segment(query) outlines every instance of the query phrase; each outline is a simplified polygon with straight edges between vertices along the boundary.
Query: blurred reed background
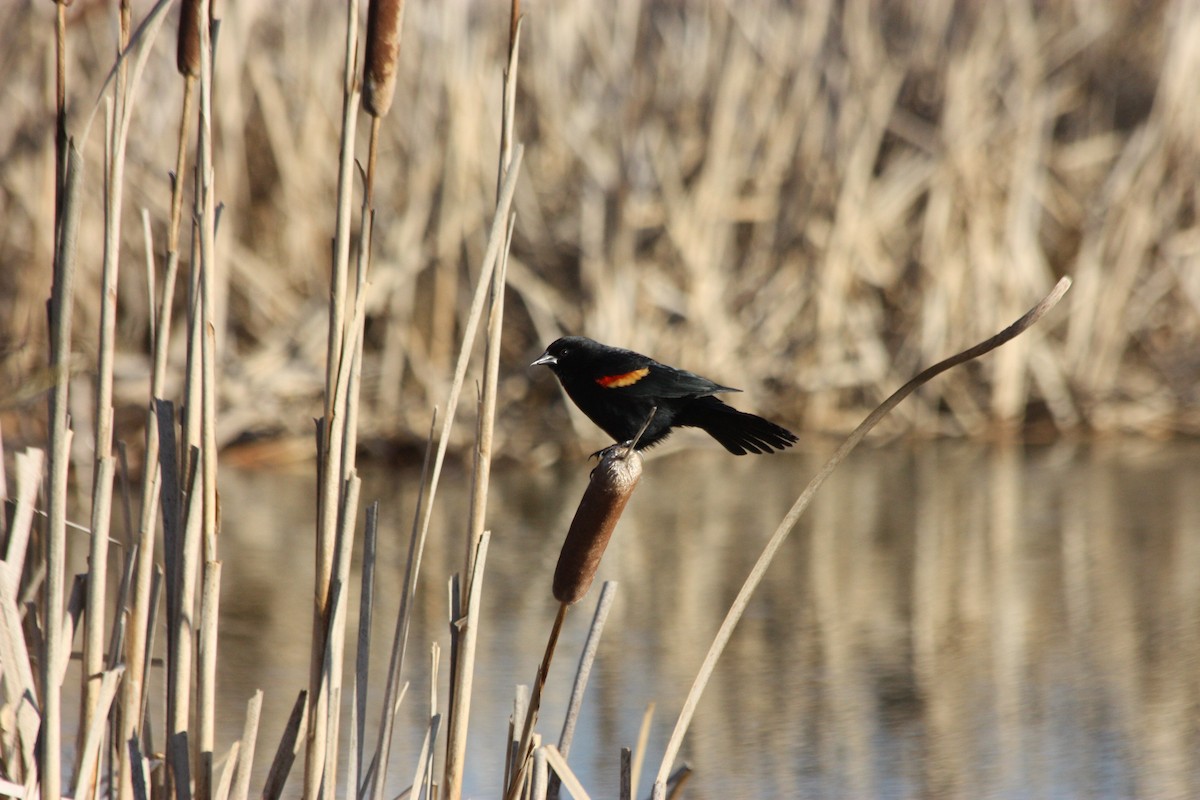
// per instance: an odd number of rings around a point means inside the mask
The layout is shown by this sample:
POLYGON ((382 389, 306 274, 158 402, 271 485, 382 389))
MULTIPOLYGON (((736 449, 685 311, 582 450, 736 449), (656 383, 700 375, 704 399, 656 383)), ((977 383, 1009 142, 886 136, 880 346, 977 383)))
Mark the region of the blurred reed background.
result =
MULTIPOLYGON (((1191 2, 865 2, 549 3, 527 2, 516 132, 528 148, 510 267, 496 433, 498 454, 541 461, 582 449, 549 380, 532 381, 523 365, 562 330, 632 347, 752 391, 754 408, 805 430, 844 430, 914 370, 1005 325, 1064 273, 1076 278, 1066 314, 990 359, 929 387, 885 424, 894 432, 978 434, 1019 425, 1036 434, 1075 429, 1163 434, 1199 431, 1200 243, 1195 192, 1200 180, 1200 113, 1193 82, 1200 69, 1200 7, 1191 2)), ((329 242, 332 236, 342 41, 339 3, 237 2, 224 6, 216 71, 214 159, 222 204, 217 320, 222 369, 218 442, 289 441, 263 458, 309 457, 309 426, 323 386, 329 242)), ((368 300, 360 424, 362 443, 414 445, 425 436, 428 408, 444 398, 491 212, 508 3, 410 3, 396 91, 406 110, 381 132, 372 292, 368 300)), ((45 361, 54 164, 49 125, 54 69, 50 7, 21 1, 0 9, 4 86, 0 131, 4 269, 0 271, 0 397, 9 441, 38 440, 44 415, 34 414, 45 361)), ((124 245, 130 264, 143 258, 142 207, 161 242, 180 105, 167 47, 151 53, 131 126, 124 245)), ((149 308, 144 270, 122 271, 114 390, 119 419, 137 427, 149 377, 149 308)), ((109 3, 77 1, 68 10, 71 107, 92 104, 115 48, 109 3)), ((74 363, 84 377, 94 368, 102 217, 84 214, 74 363)), ((102 137, 91 137, 85 157, 98 162, 102 137)), ((453 442, 464 446, 473 428, 465 424, 453 442)), ((100 180, 84 189, 98 203, 100 180)))

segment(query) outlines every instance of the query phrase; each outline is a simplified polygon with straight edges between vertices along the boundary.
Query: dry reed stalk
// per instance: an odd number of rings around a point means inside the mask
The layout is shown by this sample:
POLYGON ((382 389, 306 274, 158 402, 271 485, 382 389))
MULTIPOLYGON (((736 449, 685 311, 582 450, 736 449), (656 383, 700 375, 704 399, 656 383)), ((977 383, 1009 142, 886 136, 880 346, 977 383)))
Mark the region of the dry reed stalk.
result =
MULTIPOLYGON (((155 508, 159 505, 162 476, 159 457, 160 438, 157 405, 163 398, 166 380, 174 295, 179 263, 178 238, 182 207, 182 171, 186 161, 188 120, 191 114, 193 82, 189 77, 185 82, 183 109, 181 114, 176 152, 176 169, 171 189, 167 261, 156 311, 154 293, 150 292, 151 338, 152 356, 150 398, 146 413, 144 466, 140 488, 141 519, 137 532, 137 541, 129 557, 138 554, 132 602, 127 606, 123 600, 117 608, 129 608, 127 671, 123 689, 122 741, 129 741, 141 730, 143 714, 129 712, 145 706, 144 679, 149 650, 145 644, 152 635, 150 621, 151 592, 154 574, 155 508)), ((135 790, 131 775, 141 769, 131 760, 134 750, 128 747, 119 747, 120 777, 119 798, 129 800, 135 790)), ((168 423, 167 433, 174 449, 174 432, 168 423)), ((147 260, 151 260, 151 248, 147 246, 147 260)))
POLYGON ((200 51, 200 92, 195 193, 197 214, 195 224, 199 246, 201 323, 200 328, 201 443, 199 468, 202 476, 202 532, 200 560, 194 568, 203 572, 198 647, 196 734, 193 741, 194 749, 195 792, 199 800, 209 800, 212 792, 212 760, 215 747, 216 649, 216 632, 221 570, 216 547, 220 523, 217 490, 217 450, 216 428, 217 406, 217 323, 218 317, 216 279, 217 272, 215 175, 213 139, 213 51, 211 10, 209 0, 201 0, 200 51))
POLYGON ((513 702, 513 707, 508 721, 505 766, 502 786, 508 786, 511 782, 513 770, 515 769, 519 742, 518 735, 518 727, 525 718, 529 702, 529 687, 523 684, 516 686, 513 702))
POLYGON ((203 566, 203 582, 201 591, 197 648, 198 674, 196 692, 197 696, 199 739, 200 744, 196 760, 197 778, 196 795, 206 800, 212 796, 212 774, 215 743, 216 687, 217 655, 221 565, 221 561, 206 561, 203 566))
POLYGON ((631 753, 629 747, 622 747, 620 757, 619 800, 632 800, 633 794, 632 787, 633 783, 632 778, 631 753))
MULTIPOLYGON (((451 620, 452 641, 455 645, 452 665, 455 671, 451 687, 452 706, 447 736, 444 776, 442 786, 443 796, 456 799, 461 796, 463 771, 466 759, 467 730, 473 686, 473 678, 476 648, 480 623, 480 611, 482 596, 483 573, 490 541, 490 531, 483 531, 473 551, 476 560, 467 571, 470 583, 466 590, 465 612, 451 620)), ((451 608, 457 608, 460 595, 451 587, 451 608)))
POLYGON ((354 141, 361 93, 358 84, 355 61, 358 45, 357 3, 347 3, 343 73, 343 101, 336 194, 336 209, 328 316, 328 333, 324 399, 326 419, 331 416, 338 365, 332 356, 340 351, 346 311, 346 287, 348 278, 353 181, 354 177, 354 141))
POLYGON ((377 553, 379 504, 376 500, 367 509, 365 525, 360 581, 360 606, 358 618, 359 625, 357 639, 353 715, 351 732, 354 742, 351 747, 352 768, 348 777, 348 795, 352 792, 354 797, 358 797, 365 764, 365 734, 372 621, 374 616, 375 574, 377 553))
POLYGON ((355 798, 359 797, 360 773, 359 765, 365 751, 360 742, 360 732, 361 726, 358 711, 358 699, 361 693, 360 688, 361 684, 356 673, 352 689, 354 700, 350 707, 350 719, 347 750, 350 756, 344 778, 344 785, 343 792, 345 796, 355 798))
POLYGON ((147 775, 149 771, 149 766, 141 753, 137 737, 127 740, 127 747, 120 748, 128 751, 128 756, 123 761, 133 765, 131 777, 130 795, 137 800, 149 800, 150 796, 147 784, 147 775))
POLYGON ((65 678, 69 664, 71 648, 82 617, 85 603, 86 587, 86 574, 76 574, 73 578, 59 634, 60 642, 64 653, 68 653, 68 658, 63 660, 59 665, 57 679, 61 685, 65 678))
POLYGON ((236 769, 240 751, 240 741, 235 740, 223 759, 224 763, 213 794, 213 800, 228 800, 229 793, 232 785, 233 774, 236 769))
MULTIPOLYGON (((45 452, 34 447, 15 454, 16 483, 17 491, 12 519, 6 540, 7 546, 4 560, 13 576, 19 576, 22 572, 36 508, 36 496, 42 481, 45 458, 45 452)), ((17 596, 14 590, 13 599, 17 596)))
MULTIPOLYGON (((209 25, 201 25, 201 62, 200 95, 197 155, 197 177, 195 189, 197 238, 199 243, 201 326, 201 466, 203 477, 203 549, 205 561, 216 561, 217 512, 216 481, 216 390, 216 272, 218 268, 215 243, 216 224, 215 171, 213 164, 212 99, 213 88, 212 45, 209 25)), ((210 9, 208 0, 201 0, 204 15, 208 17, 210 9)))
MULTIPOLYGON (((158 620, 162 612, 165 577, 163 569, 156 564, 151 585, 147 621, 149 634, 146 640, 146 646, 142 668, 144 674, 148 674, 154 662, 153 655, 157 638, 158 620)), ((150 752, 158 752, 154 747, 153 731, 148 722, 148 710, 151 696, 148 690, 141 695, 141 705, 132 709, 132 713, 140 720, 139 725, 145 726, 142 730, 142 738, 150 752)), ((163 680, 161 696, 165 694, 166 682, 163 680)))
MULTIPOLYGON (((135 710, 142 709, 148 694, 145 690, 145 668, 149 661, 146 643, 151 635, 149 624, 152 586, 154 580, 155 510, 160 498, 161 476, 159 445, 160 429, 157 406, 152 400, 149 412, 150 422, 146 427, 147 457, 154 456, 143 471, 141 516, 137 542, 128 554, 135 568, 131 602, 118 608, 129 608, 125 639, 127 672, 123 684, 121 741, 128 742, 136 739, 141 731, 143 717, 135 710)), ((129 800, 133 792, 132 775, 136 768, 132 748, 120 747, 120 800, 129 800)), ((167 420, 167 436, 174 451, 174 435, 167 420)), ((167 329, 160 324, 158 338, 166 337, 167 329)), ((174 474, 174 458, 170 462, 174 474)), ((164 523, 168 514, 164 508, 164 523)))
MULTIPOLYGON (((94 409, 96 457, 92 498, 92 532, 89 556, 88 593, 82 676, 83 698, 77 736, 90 735, 102 688, 105 605, 107 582, 108 539, 110 530, 113 471, 113 366, 115 350, 121 223, 123 203, 125 155, 131 99, 125 53, 130 43, 130 10, 127 1, 119 5, 118 59, 111 102, 107 102, 104 175, 104 226, 96 397, 94 409)), ((97 775, 78 773, 89 750, 80 746, 77 752, 75 798, 90 798, 95 792, 97 775)), ((99 767, 97 757, 89 766, 90 771, 99 767)))
MULTIPOLYGON (((75 769, 76 787, 73 796, 79 800, 90 798, 95 794, 97 776, 84 774, 82 760, 88 750, 82 746, 84 734, 90 735, 94 717, 100 705, 102 683, 104 679, 105 613, 107 581, 107 568, 114 462, 110 455, 97 458, 94 481, 88 563, 88 574, 81 677, 83 682, 79 738, 75 769)), ((94 770, 100 763, 97 758, 91 766, 94 770)), ((111 424, 111 404, 108 409, 111 424)))
POLYGON ((241 739, 241 745, 237 760, 237 769, 230 796, 231 800, 247 800, 251 778, 263 697, 262 689, 256 691, 247 704, 246 716, 241 739))
POLYGON ((282 795, 288 775, 301 746, 300 734, 304 726, 304 718, 308 707, 307 692, 302 690, 298 695, 278 745, 262 791, 263 800, 278 800, 282 795))
POLYGON ((99 683, 99 690, 94 698, 96 705, 91 711, 88 729, 85 736, 80 738, 82 749, 76 770, 76 782, 72 798, 82 798, 94 794, 97 773, 102 759, 101 749, 106 733, 108 713, 118 689, 118 683, 124 670, 124 665, 112 670, 103 671, 99 683))
POLYGON ((66 121, 67 52, 66 39, 66 10, 71 0, 55 0, 56 7, 55 26, 55 54, 56 60, 55 81, 56 137, 56 173, 55 216, 56 254, 57 252, 58 223, 63 207, 62 198, 59 193, 63 185, 66 174, 67 156, 66 146, 68 141, 66 121))
POLYGON ((434 797, 435 793, 432 780, 436 745, 442 716, 437 710, 437 686, 439 677, 440 655, 440 647, 435 641, 431 646, 430 689, 430 715, 427 729, 417 761, 410 791, 417 796, 434 797))
POLYGON ((191 800, 193 781, 190 770, 188 733, 184 732, 169 735, 166 745, 167 755, 166 766, 169 771, 165 780, 169 781, 167 791, 174 794, 177 800, 191 800))
MULTIPOLYGON (((382 800, 394 726, 394 716, 404 695, 401 685, 401 677, 411 613, 410 607, 423 553, 423 539, 420 534, 422 501, 429 477, 434 435, 437 423, 437 412, 435 408, 430 424, 421 473, 418 484, 417 509, 410 534, 404 586, 397 615, 380 717, 379 730, 370 773, 369 787, 365 787, 365 795, 373 800, 382 800)), ((363 772, 362 779, 366 783, 369 775, 363 772)))
POLYGON ((974 346, 943 360, 924 370, 893 393, 864 420, 839 447, 818 473, 809 483, 774 532, 731 606, 707 653, 683 706, 665 750, 654 785, 653 796, 659 800, 665 797, 671 768, 709 678, 733 631, 772 560, 821 485, 879 421, 916 389, 943 372, 979 357, 1007 343, 1034 325, 1059 302, 1071 285, 1071 279, 1063 277, 1048 294, 1024 315, 1005 329, 974 346))
MULTIPOLYGON (((352 469, 343 492, 342 511, 337 530, 335 553, 335 588, 340 601, 331 607, 326 638, 327 658, 325 672, 325 690, 331 698, 340 697, 343 691, 342 666, 344 659, 344 645, 348 599, 342 599, 350 584, 353 541, 362 481, 352 469)), ((324 762, 323 791, 328 798, 336 795, 336 787, 341 703, 332 701, 329 705, 324 762)), ((362 341, 356 335, 354 341, 362 341)))
MULTIPOLYGON (((181 489, 170 462, 175 450, 169 403, 160 405, 162 467, 166 484, 164 488, 163 531, 165 585, 166 593, 168 650, 171 666, 167 672, 167 701, 168 730, 171 735, 187 731, 190 715, 192 647, 195 628, 194 608, 195 604, 196 565, 200 557, 202 516, 200 508, 203 500, 201 472, 192 465, 185 472, 190 482, 185 492, 181 489), (182 507, 184 496, 188 506, 182 507), (175 517, 169 509, 176 509, 175 517)), ((196 450, 191 450, 189 461, 194 462, 196 450)))
POLYGON ((632 758, 631 769, 631 785, 635 790, 638 785, 647 750, 652 720, 655 712, 656 704, 652 702, 647 705, 641 721, 637 742, 632 758))
MULTIPOLYGON (((44 589, 44 614, 45 626, 41 668, 42 672, 41 791, 45 800, 59 800, 61 793, 61 686, 59 677, 70 649, 64 653, 58 631, 63 615, 63 589, 66 541, 66 512, 71 433, 68 421, 68 393, 75 272, 75 254, 79 219, 83 161, 73 142, 66 140, 65 108, 59 108, 60 158, 63 165, 62 181, 56 188, 57 205, 54 279, 49 307, 51 339, 50 365, 54 375, 54 386, 49 398, 50 453, 48 469, 50 474, 49 519, 45 560, 47 578, 44 589)), ((65 5, 58 4, 60 26, 65 26, 65 5)), ((66 48, 64 28, 59 34, 59 48, 66 48)))
POLYGON ((692 768, 685 762, 667 778, 666 785, 666 794, 667 800, 674 800, 681 796, 683 788, 687 781, 692 776, 692 768))
POLYGON ((338 547, 343 551, 347 569, 338 571, 343 588, 348 577, 348 557, 353 544, 353 521, 358 503, 349 504, 345 492, 353 477, 358 390, 365 302, 366 271, 370 255, 370 197, 364 194, 361 223, 357 281, 353 314, 348 328, 346 318, 353 178, 353 151, 360 97, 354 60, 357 54, 357 3, 346 3, 342 120, 331 275, 326 364, 325 409, 318 452, 318 510, 316 544, 316 586, 313 621, 309 698, 313 706, 308 716, 304 792, 306 797, 316 797, 318 785, 336 786, 336 758, 330 758, 329 748, 337 748, 338 708, 329 706, 329 691, 341 691, 341 657, 332 660, 332 671, 326 669, 327 647, 340 654, 344 637, 344 619, 335 626, 330 605, 338 547), (331 722, 334 736, 329 735, 331 722))
POLYGON ((589 796, 579 779, 571 769, 564 754, 552 744, 541 746, 538 750, 543 753, 548 767, 553 770, 554 775, 553 780, 566 787, 571 796, 576 800, 586 800, 589 796))
POLYGON ((43 459, 41 451, 30 450, 15 456, 17 496, 4 562, 0 562, 0 659, 5 665, 2 675, 6 695, 9 699, 15 733, 18 738, 13 758, 8 764, 12 776, 23 780, 30 786, 36 785, 38 778, 37 746, 41 715, 35 704, 38 690, 24 634, 18 602, 18 594, 37 493, 43 478, 43 459))
MULTIPOLYGON (((0 503, 7 503, 9 498, 8 489, 8 482, 5 464, 6 460, 4 456, 3 433, 2 426, 0 426, 0 503)), ((4 515, 0 515, 0 542, 7 542, 7 534, 8 530, 7 517, 4 515)))
MULTIPOLYGON (((119 572, 119 581, 116 593, 115 609, 127 609, 129 604, 130 591, 132 583, 133 571, 136 556, 135 547, 125 547, 125 556, 122 560, 122 566, 119 572)), ((106 651, 107 655, 105 666, 110 669, 123 662, 124 635, 125 631, 124 612, 115 615, 106 651)), ((114 737, 118 732, 114 727, 113 733, 114 737)))
POLYGON ((549 770, 547 764, 546 752, 545 747, 539 745, 533 752, 533 764, 531 772, 530 788, 527 796, 532 800, 545 800, 549 784, 549 770))
POLYGON ((333 666, 332 661, 332 642, 328 632, 333 619, 340 614, 344 600, 342 584, 334 579, 331 583, 327 603, 327 612, 329 619, 326 624, 321 653, 322 658, 317 687, 320 696, 316 702, 311 704, 307 712, 309 734, 305 748, 306 753, 305 776, 306 787, 312 770, 312 779, 318 782, 314 789, 314 797, 324 796, 330 789, 331 780, 328 741, 332 738, 333 716, 341 694, 331 686, 333 666), (319 714, 323 717, 317 727, 318 736, 313 736, 314 727, 312 717, 319 714))
MULTIPOLYGON (((360 281, 350 328, 343 336, 334 402, 334 424, 322 424, 322 433, 329 431, 329 437, 322 437, 320 448, 323 455, 320 479, 325 488, 320 507, 338 510, 339 514, 326 544, 318 552, 318 587, 326 586, 327 598, 314 607, 312 698, 315 705, 309 716, 309 734, 307 739, 305 781, 315 794, 317 784, 335 785, 336 773, 324 774, 328 759, 327 742, 337 742, 329 734, 329 722, 333 719, 335 728, 340 708, 329 705, 330 692, 341 690, 342 661, 340 657, 344 640, 344 618, 336 621, 332 603, 335 588, 344 588, 349 578, 349 560, 353 545, 354 520, 357 514, 358 480, 353 469, 353 426, 357 402, 355 368, 365 322, 365 281, 361 276, 365 269, 360 255, 360 281), (340 491, 330 491, 328 487, 345 487, 340 491), (336 480, 342 474, 348 475, 345 480, 336 480)), ((369 251, 369 235, 362 240, 362 250, 369 251)))

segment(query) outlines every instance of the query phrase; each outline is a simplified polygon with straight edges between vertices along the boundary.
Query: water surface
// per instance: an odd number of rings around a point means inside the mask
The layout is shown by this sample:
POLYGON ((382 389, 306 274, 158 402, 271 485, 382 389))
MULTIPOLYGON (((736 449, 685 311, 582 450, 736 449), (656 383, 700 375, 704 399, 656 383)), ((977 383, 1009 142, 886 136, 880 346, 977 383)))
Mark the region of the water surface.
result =
MULTIPOLYGON (((688 797, 905 798, 1186 798, 1200 796, 1196 750, 1200 731, 1200 445, 1123 443, 1034 447, 943 444, 862 450, 832 479, 779 554, 734 636, 699 709, 681 755, 696 770, 687 787, 688 797)), ((687 451, 653 459, 613 539, 599 577, 619 584, 569 760, 594 797, 616 797, 620 747, 633 746, 647 705, 655 709, 639 795, 645 795, 691 681, 727 608, 770 534, 832 445, 817 444, 788 455, 735 459, 719 451, 687 451)), ((266 693, 257 759, 259 786, 291 705, 307 681, 312 575, 312 477, 223 469, 222 487, 224 576, 220 652, 221 740, 225 745, 240 734, 243 703, 257 687, 266 693)), ((466 785, 469 796, 496 797, 515 684, 532 682, 556 608, 549 589, 559 546, 586 480, 585 463, 550 469, 497 469, 488 522, 494 534, 487 563, 466 785)), ((465 477, 446 474, 426 553, 406 673, 410 690, 399 720, 389 787, 397 793, 410 783, 430 708, 430 644, 439 642, 443 656, 436 701, 444 712, 447 657, 446 582, 464 558, 465 477)), ((416 473, 370 471, 362 498, 381 501, 382 521, 370 687, 381 696, 416 493, 416 473)), ((600 582, 568 616, 538 729, 555 741, 600 582)), ((299 792, 298 768, 288 787, 299 792)))

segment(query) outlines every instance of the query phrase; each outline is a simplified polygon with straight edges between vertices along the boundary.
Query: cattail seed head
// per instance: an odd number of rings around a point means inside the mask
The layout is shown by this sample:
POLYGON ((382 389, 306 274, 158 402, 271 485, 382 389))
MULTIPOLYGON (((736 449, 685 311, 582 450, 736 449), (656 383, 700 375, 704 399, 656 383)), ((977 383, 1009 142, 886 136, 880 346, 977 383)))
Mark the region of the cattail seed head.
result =
POLYGON ((390 108, 394 96, 404 0, 371 0, 368 13, 367 38, 365 58, 365 74, 363 98, 364 105, 369 113, 378 118, 385 116, 390 108))
POLYGON ((200 41, 203 10, 202 0, 182 0, 177 43, 177 69, 182 75, 195 78, 200 76, 200 41))
POLYGON ((553 595, 561 603, 572 604, 583 598, 590 588, 611 535, 642 474, 643 460, 638 453, 614 448, 607 453, 591 474, 589 483, 575 514, 562 548, 553 579, 553 595))

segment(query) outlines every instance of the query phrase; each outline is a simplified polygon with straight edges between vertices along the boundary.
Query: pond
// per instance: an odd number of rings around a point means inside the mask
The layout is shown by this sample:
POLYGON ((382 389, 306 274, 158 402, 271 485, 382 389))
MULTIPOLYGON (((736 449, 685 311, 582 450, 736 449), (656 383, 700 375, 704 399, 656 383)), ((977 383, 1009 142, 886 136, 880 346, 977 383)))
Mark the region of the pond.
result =
MULTIPOLYGON (((831 480, 780 551, 717 667, 680 754, 693 768, 687 797, 901 798, 1200 797, 1200 491, 1200 444, 1127 442, 1031 446, 946 443, 862 448, 831 480)), ((638 795, 646 797, 677 715, 716 628, 773 529, 834 444, 819 442, 780 456, 735 458, 717 450, 690 450, 653 458, 617 530, 591 593, 568 614, 548 685, 538 731, 555 742, 602 580, 618 584, 569 759, 593 797, 616 797, 621 746, 635 747, 647 706, 655 706, 638 795)), ((256 688, 266 691, 253 783, 260 786, 297 692, 307 687, 312 581, 313 478, 222 468, 223 586, 219 681, 221 749, 240 734, 245 702, 256 688)), ((515 685, 532 683, 557 606, 549 590, 559 547, 586 481, 587 463, 542 469, 503 467, 495 470, 487 525, 493 532, 486 568, 466 774, 467 796, 497 797, 515 685)), ((437 697, 444 712, 448 665, 447 579, 463 567, 467 477, 449 472, 444 477, 425 555, 405 676, 411 684, 398 723, 388 787, 392 797, 410 783, 430 711, 430 643, 442 647, 437 697)), ((416 498, 418 474, 368 468, 362 498, 382 504, 370 680, 373 702, 366 735, 373 742, 416 498)), ((299 761, 287 789, 299 794, 299 761)))

